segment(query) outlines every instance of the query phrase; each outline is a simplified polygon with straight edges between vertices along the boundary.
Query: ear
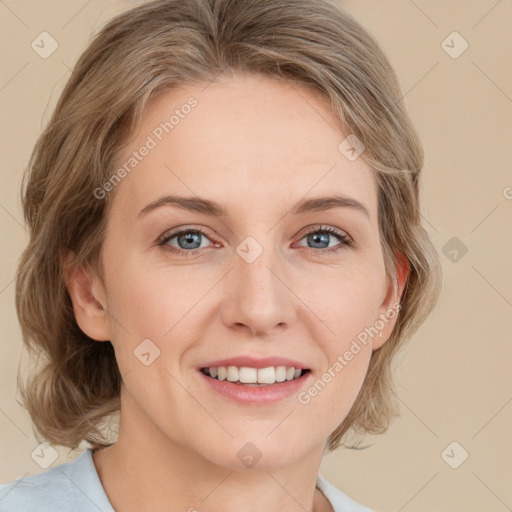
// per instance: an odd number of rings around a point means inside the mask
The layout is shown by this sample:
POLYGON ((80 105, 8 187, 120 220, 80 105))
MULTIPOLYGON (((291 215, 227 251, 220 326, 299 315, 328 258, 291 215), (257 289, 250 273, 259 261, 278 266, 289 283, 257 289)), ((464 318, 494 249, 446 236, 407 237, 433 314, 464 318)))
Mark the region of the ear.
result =
POLYGON ((76 320, 80 328, 86 335, 95 340, 100 341, 105 341, 110 340, 110 332, 108 318, 108 314, 106 308, 106 296, 104 286, 99 276, 93 272, 89 265, 85 266, 84 265, 76 266, 71 263, 75 256, 74 252, 69 252, 65 258, 65 283, 72 302, 76 320))
POLYGON ((388 285, 386 297, 378 310, 378 316, 375 322, 376 328, 380 329, 384 323, 384 325, 380 333, 373 337, 372 344, 372 350, 378 349, 388 340, 395 325, 399 314, 400 308, 399 303, 409 275, 411 270, 410 263, 406 256, 400 251, 395 252, 396 265, 395 265, 397 277, 396 288, 392 279, 388 275, 388 285))

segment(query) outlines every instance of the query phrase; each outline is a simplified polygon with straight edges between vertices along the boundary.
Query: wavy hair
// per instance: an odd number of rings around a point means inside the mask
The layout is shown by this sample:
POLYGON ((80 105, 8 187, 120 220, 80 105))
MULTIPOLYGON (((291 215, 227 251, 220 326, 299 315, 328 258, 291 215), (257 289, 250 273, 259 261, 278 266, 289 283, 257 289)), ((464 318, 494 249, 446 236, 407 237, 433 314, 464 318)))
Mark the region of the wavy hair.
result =
POLYGON ((99 427, 105 419, 119 411, 121 378, 112 344, 91 339, 78 327, 65 283, 65 266, 61 255, 73 251, 76 265, 96 263, 105 234, 106 210, 114 194, 100 201, 93 192, 113 176, 115 157, 141 121, 148 101, 161 89, 214 80, 220 73, 254 73, 312 87, 326 97, 344 132, 356 135, 366 148, 362 156, 373 171, 378 187, 379 230, 387 275, 395 279, 396 251, 403 252, 411 268, 401 299, 401 308, 390 338, 372 354, 365 380, 349 414, 329 437, 326 447, 331 451, 344 444, 342 438, 349 429, 359 433, 379 434, 387 430, 391 419, 399 413, 393 391, 390 366, 396 351, 409 339, 435 306, 442 287, 442 272, 438 255, 421 221, 419 198, 419 177, 425 161, 422 145, 408 114, 395 72, 375 39, 334 0, 160 0, 139 5, 113 18, 94 36, 79 59, 62 92, 51 118, 34 147, 23 181, 22 203, 31 238, 20 259, 16 284, 16 306, 24 343, 31 354, 42 356, 40 367, 23 381, 18 372, 18 388, 38 434, 54 444, 76 448, 84 439, 95 448, 111 444, 99 427))

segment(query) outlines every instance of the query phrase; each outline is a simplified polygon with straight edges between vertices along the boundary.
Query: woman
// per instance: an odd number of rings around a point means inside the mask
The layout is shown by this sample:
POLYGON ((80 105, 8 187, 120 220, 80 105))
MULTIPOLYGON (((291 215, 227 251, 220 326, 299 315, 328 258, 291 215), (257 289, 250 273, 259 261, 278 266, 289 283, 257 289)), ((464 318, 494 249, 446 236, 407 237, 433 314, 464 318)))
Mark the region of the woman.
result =
POLYGON ((97 510, 123 512, 153 510, 369 511, 317 474, 324 453, 344 445, 346 432, 381 434, 397 411, 391 397, 390 364, 394 355, 430 313, 439 295, 441 275, 437 254, 420 220, 419 178, 423 162, 422 146, 405 109, 395 74, 375 40, 346 12, 330 0, 190 0, 163 0, 139 6, 115 18, 96 36, 77 63, 47 127, 35 147, 25 181, 23 203, 31 237, 20 263, 17 285, 17 307, 26 346, 45 355, 44 366, 21 387, 23 399, 42 440, 75 449, 84 440, 91 446, 74 461, 0 487, 0 511, 97 510), (119 412, 118 438, 111 443, 101 428, 119 412))

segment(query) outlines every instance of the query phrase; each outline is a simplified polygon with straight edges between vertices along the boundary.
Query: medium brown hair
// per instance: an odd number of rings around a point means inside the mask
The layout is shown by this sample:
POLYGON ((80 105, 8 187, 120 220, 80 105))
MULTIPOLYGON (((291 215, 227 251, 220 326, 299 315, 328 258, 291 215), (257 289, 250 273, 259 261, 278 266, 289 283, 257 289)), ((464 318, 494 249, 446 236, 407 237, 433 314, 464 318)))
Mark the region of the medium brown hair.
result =
POLYGON ((110 444, 98 427, 106 418, 119 411, 121 378, 111 342, 95 342, 78 327, 64 279, 66 270, 60 255, 73 251, 76 255, 74 265, 97 263, 105 231, 106 211, 113 194, 100 201, 93 192, 112 177, 116 156, 140 122, 148 102, 158 91, 180 85, 209 82, 222 73, 250 72, 315 88, 328 100, 345 134, 354 134, 366 147, 362 156, 373 170, 378 187, 379 227, 386 272, 395 279, 396 251, 404 253, 411 268, 401 300, 401 308, 389 341, 372 353, 366 378, 350 413, 328 439, 328 450, 334 450, 351 427, 355 432, 375 434, 384 432, 398 412, 393 394, 390 365, 394 355, 431 312, 440 293, 442 273, 438 255, 420 219, 419 180, 424 161, 422 145, 408 115, 394 70, 375 39, 335 1, 327 0, 161 0, 140 5, 114 18, 95 36, 77 62, 49 122, 35 146, 24 179, 22 197, 25 219, 30 229, 30 241, 20 260, 16 286, 16 305, 24 342, 30 352, 43 356, 42 366, 29 376, 26 384, 17 376, 23 402, 39 434, 51 443, 76 448, 83 439, 96 448, 110 444))

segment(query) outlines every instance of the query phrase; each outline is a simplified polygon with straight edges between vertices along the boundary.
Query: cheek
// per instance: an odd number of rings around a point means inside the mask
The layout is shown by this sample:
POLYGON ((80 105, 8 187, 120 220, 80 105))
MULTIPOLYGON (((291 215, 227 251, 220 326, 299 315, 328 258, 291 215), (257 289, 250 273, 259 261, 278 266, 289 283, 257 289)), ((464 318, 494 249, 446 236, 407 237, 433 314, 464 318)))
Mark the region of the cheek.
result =
POLYGON ((358 346, 347 341, 330 350, 328 363, 320 369, 307 387, 299 393, 298 398, 299 407, 303 409, 308 418, 315 418, 315 421, 322 424, 322 428, 329 434, 339 426, 345 418, 354 404, 365 378, 371 355, 371 347, 362 345, 358 346))
POLYGON ((321 319, 315 338, 325 356, 324 362, 315 379, 299 398, 299 404, 321 416, 333 430, 338 426, 348 413, 354 402, 364 381, 372 353, 372 336, 378 335, 372 329, 377 319, 377 310, 379 303, 378 288, 377 284, 383 276, 363 274, 345 274, 337 281, 332 280, 329 287, 320 287, 308 297, 308 305, 321 319))
POLYGON ((122 265, 118 265, 111 274, 109 283, 110 293, 112 300, 112 310, 130 333, 136 336, 163 338, 176 323, 187 314, 210 287, 205 282, 196 278, 192 269, 188 270, 178 266, 173 273, 168 268, 148 267, 133 261, 125 260, 122 265))
POLYGON ((326 333, 321 339, 330 339, 328 352, 332 355, 332 351, 346 351, 345 345, 375 323, 378 318, 378 310, 381 300, 381 284, 384 278, 376 271, 365 273, 360 271, 348 270, 335 275, 331 273, 328 279, 316 279, 314 287, 310 286, 303 290, 307 305, 314 314, 320 319, 323 326, 322 331, 326 333))

